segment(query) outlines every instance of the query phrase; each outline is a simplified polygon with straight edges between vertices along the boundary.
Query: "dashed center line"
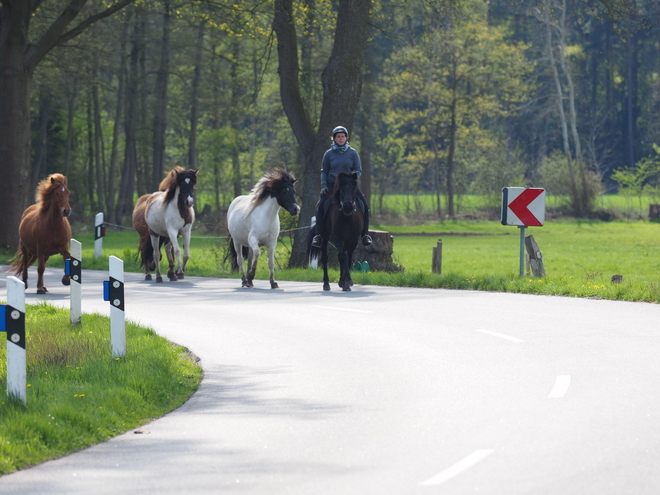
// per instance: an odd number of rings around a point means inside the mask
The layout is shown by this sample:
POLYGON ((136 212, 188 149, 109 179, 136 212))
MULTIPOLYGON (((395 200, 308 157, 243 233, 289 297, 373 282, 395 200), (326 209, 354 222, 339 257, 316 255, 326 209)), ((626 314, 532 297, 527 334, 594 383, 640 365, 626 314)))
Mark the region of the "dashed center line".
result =
POLYGON ((548 397, 549 398, 562 398, 566 393, 570 385, 571 379, 571 375, 558 375, 556 379, 554 386, 548 397))
POLYGON ((314 305, 316 306, 311 306, 316 308, 334 310, 347 311, 361 313, 372 313, 372 311, 353 309, 349 308, 335 307, 322 306, 314 305))
POLYGON ((440 485, 451 479, 472 467, 484 459, 489 455, 494 452, 494 449, 482 449, 474 452, 460 461, 420 484, 423 485, 440 485))
POLYGON ((478 329, 474 331, 486 334, 504 339, 516 343, 525 343, 525 341, 521 339, 503 334, 486 330, 482 330, 478 329))

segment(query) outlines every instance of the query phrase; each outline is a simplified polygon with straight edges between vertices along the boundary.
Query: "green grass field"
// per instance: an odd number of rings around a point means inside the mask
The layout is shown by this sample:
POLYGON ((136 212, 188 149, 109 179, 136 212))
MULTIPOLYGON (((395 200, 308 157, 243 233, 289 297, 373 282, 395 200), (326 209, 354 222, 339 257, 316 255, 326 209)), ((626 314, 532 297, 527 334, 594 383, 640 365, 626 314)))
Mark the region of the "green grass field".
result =
MULTIPOLYGON (((520 232, 517 227, 505 226, 493 221, 468 221, 464 220, 433 223, 412 226, 374 225, 372 229, 390 231, 394 237, 394 260, 405 269, 402 273, 354 273, 354 281, 361 284, 490 290, 655 302, 660 302, 660 225, 646 221, 615 221, 611 222, 564 220, 547 222, 544 227, 526 228, 526 234, 534 236, 543 255, 546 278, 519 277, 520 232), (439 238, 443 243, 443 275, 431 274, 432 249, 439 238), (623 275, 623 283, 613 285, 610 281, 614 274, 623 275)), ((137 235, 133 232, 122 230, 108 230, 104 243, 104 256, 98 260, 93 258, 93 238, 91 234, 74 235, 83 245, 83 268, 107 270, 109 254, 123 259, 126 271, 141 272, 137 258, 137 235)), ((226 241, 222 236, 194 235, 191 245, 191 256, 186 272, 190 275, 216 277, 238 277, 223 263, 226 241)), ((321 270, 305 269, 286 269, 290 250, 289 239, 285 237, 279 245, 276 261, 276 279, 318 281, 322 278, 321 270)), ((265 252, 260 261, 256 279, 268 280, 265 252)), ((62 266, 61 257, 52 257, 49 266, 62 266)), ((337 271, 331 271, 331 278, 338 279, 337 271)))

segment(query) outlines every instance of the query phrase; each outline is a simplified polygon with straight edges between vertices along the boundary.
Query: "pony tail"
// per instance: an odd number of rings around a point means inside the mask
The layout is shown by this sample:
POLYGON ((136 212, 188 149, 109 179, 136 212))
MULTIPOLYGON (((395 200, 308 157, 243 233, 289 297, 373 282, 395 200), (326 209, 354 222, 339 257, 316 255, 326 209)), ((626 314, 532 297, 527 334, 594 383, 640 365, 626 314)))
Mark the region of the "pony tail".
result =
POLYGON ((239 269, 237 261, 237 253, 235 249, 233 241, 230 235, 227 239, 228 247, 225 256, 223 260, 223 266, 228 262, 230 263, 230 268, 231 272, 238 272, 239 269))
POLYGON ((315 235, 315 229, 311 228, 306 241, 307 249, 308 263, 311 267, 316 268, 318 267, 318 261, 321 255, 321 248, 316 247, 312 246, 312 241, 315 235))
POLYGON ((141 266, 151 270, 154 263, 154 255, 153 246, 151 242, 151 238, 149 237, 141 237, 138 248, 140 253, 141 261, 141 266))

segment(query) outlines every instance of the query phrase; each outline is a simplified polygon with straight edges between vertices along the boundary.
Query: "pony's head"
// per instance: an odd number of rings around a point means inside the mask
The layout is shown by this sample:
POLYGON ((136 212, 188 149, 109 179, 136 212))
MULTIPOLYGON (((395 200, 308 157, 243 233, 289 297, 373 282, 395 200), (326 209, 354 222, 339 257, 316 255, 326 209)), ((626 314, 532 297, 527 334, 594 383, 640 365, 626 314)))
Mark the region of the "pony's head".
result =
POLYGON ((52 207, 61 211, 63 217, 69 216, 71 209, 69 201, 70 192, 67 185, 67 177, 59 173, 55 173, 50 175, 39 183, 36 190, 35 200, 40 206, 41 211, 45 211, 52 207))
POLYGON ((357 209, 356 201, 358 188, 358 176, 355 171, 351 174, 340 173, 335 180, 334 195, 337 200, 340 209, 343 214, 349 216, 353 214, 357 209))
POLYGON ((179 191, 179 205, 185 208, 191 208, 194 204, 194 197, 198 170, 194 169, 185 170, 181 167, 177 167, 171 170, 159 186, 159 191, 166 191, 165 203, 169 203, 174 197, 178 187, 179 191))
POLYGON ((278 204, 286 210, 294 217, 300 212, 300 208, 296 201, 294 185, 298 180, 290 172, 278 167, 263 176, 253 188, 252 193, 255 197, 253 201, 255 205, 259 204, 269 197, 275 198, 278 204))

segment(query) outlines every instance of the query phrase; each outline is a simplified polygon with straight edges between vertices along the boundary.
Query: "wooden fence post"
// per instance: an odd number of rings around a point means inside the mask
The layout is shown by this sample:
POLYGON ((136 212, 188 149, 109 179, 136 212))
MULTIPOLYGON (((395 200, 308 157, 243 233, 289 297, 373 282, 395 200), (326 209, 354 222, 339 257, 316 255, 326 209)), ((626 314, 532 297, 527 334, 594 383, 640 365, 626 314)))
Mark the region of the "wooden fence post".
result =
POLYGON ((437 245, 433 247, 432 264, 432 273, 441 274, 442 272, 442 240, 438 238, 437 245))

